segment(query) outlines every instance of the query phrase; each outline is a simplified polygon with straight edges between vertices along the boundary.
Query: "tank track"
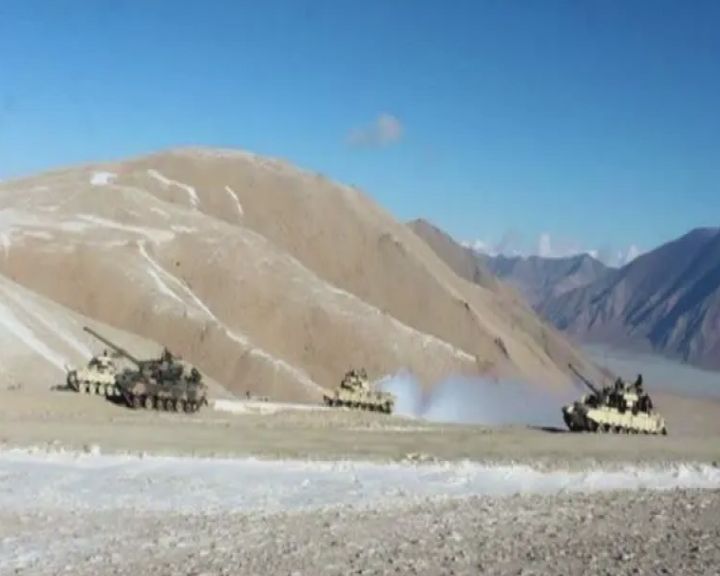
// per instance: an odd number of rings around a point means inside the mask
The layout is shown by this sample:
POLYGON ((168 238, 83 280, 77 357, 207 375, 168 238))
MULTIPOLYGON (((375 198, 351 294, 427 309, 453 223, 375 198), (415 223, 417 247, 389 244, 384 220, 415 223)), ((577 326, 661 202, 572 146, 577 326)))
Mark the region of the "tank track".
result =
POLYGON ((130 408, 181 413, 179 412, 190 413, 194 413, 198 411, 205 402, 203 401, 186 400, 181 398, 175 399, 149 395, 144 396, 128 394, 125 398, 127 404, 130 408))
POLYGON ((386 404, 370 403, 360 402, 362 401, 349 402, 329 397, 325 401, 328 406, 332 407, 336 407, 384 413, 388 414, 392 413, 392 407, 386 404))

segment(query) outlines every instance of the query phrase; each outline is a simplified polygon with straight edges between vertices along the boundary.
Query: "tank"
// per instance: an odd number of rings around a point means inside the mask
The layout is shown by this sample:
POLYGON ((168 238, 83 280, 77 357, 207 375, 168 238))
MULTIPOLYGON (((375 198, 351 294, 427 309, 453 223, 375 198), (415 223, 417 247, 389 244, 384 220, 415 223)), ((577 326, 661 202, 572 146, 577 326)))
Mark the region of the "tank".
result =
POLYGON ((195 412, 207 403, 207 387, 197 369, 173 354, 166 348, 158 359, 140 360, 86 326, 85 330, 110 347, 116 354, 129 360, 135 367, 126 369, 116 375, 116 384, 118 395, 131 408, 141 408, 181 412, 195 412))
POLYGON ((590 394, 584 395, 580 400, 562 408, 564 421, 570 431, 636 434, 668 434, 664 418, 655 411, 651 398, 643 389, 641 374, 633 384, 628 385, 619 378, 612 386, 597 387, 570 364, 570 369, 585 385, 590 390, 590 394))
POLYGON ((372 390, 366 373, 364 369, 350 369, 344 376, 340 383, 339 387, 330 393, 323 395, 325 404, 334 407, 345 407, 355 409, 380 412, 389 414, 393 412, 395 399, 393 395, 389 393, 372 390))
POLYGON ((116 377, 118 369, 114 362, 112 357, 105 351, 100 355, 91 358, 86 367, 78 369, 70 369, 67 371, 66 382, 68 388, 77 392, 92 394, 101 394, 107 397, 116 396, 118 392, 116 384, 116 377))

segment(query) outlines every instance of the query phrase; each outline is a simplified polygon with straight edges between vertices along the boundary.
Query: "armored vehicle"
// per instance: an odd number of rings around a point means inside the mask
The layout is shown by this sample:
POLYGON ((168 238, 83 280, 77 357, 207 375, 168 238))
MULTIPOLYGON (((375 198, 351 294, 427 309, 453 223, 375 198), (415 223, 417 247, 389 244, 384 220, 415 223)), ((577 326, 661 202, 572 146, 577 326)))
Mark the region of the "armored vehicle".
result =
POLYGON ((562 412, 565 423, 571 431, 637 434, 667 434, 667 428, 663 417, 655 411, 650 397, 643 389, 641 375, 629 386, 619 378, 612 386, 605 386, 600 389, 570 365, 571 370, 592 392, 572 404, 563 407, 562 412))
POLYGON ((199 371, 165 349, 159 359, 140 360, 86 326, 85 330, 110 347, 114 352, 130 361, 135 366, 119 373, 115 379, 119 395, 129 407, 182 412, 194 412, 207 402, 207 388, 199 371))
POLYGON ((341 381, 340 386, 330 393, 323 396, 326 405, 336 407, 346 407, 355 409, 381 412, 390 414, 393 410, 395 399, 393 395, 389 393, 371 390, 367 375, 364 369, 357 370, 351 369, 345 375, 341 381))
POLYGON ((92 357, 85 368, 68 370, 66 379, 67 387, 77 392, 93 394, 101 394, 107 397, 116 396, 118 392, 116 384, 116 377, 118 370, 111 356, 105 351, 100 355, 92 357))

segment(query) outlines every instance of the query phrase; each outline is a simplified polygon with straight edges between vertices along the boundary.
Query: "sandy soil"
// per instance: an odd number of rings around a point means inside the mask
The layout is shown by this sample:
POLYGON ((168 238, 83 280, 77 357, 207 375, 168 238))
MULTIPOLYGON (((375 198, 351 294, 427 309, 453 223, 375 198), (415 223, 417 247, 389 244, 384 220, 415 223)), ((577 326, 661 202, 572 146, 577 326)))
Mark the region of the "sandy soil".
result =
POLYGON ((282 411, 266 415, 249 414, 235 415, 206 408, 194 416, 130 410, 96 397, 66 392, 47 392, 1 391, 0 396, 0 442, 8 446, 48 445, 79 449, 97 443, 104 452, 146 452, 166 454, 258 456, 280 458, 395 460, 418 454, 443 460, 465 459, 502 462, 531 461, 540 466, 585 466, 599 463, 690 461, 697 462, 720 461, 720 403, 663 396, 657 398, 657 404, 667 418, 670 435, 666 437, 624 436, 556 433, 519 426, 493 428, 480 426, 434 424, 418 420, 344 411, 282 411))

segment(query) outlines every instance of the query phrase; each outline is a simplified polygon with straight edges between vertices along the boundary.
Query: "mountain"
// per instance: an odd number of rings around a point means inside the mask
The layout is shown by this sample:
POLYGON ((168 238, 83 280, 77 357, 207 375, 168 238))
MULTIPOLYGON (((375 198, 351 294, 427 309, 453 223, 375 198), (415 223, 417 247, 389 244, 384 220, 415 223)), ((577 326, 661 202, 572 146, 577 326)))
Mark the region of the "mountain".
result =
MULTIPOLYGON (((460 277, 423 241, 358 190, 276 160, 234 150, 186 148, 115 162, 72 167, 0 183, 0 276, 62 310, 168 346, 234 393, 252 392, 286 400, 317 401, 323 389, 334 385, 349 366, 365 366, 374 377, 409 368, 426 387, 452 374, 518 377, 547 386, 571 385, 564 368, 569 357, 582 364, 583 360, 565 340, 547 330, 532 312, 502 286, 478 286, 460 277)), ((72 322, 57 323, 58 336, 50 338, 34 321, 22 327, 52 351, 56 360, 69 350, 62 342, 76 332, 72 322)), ((36 361, 59 373, 59 365, 40 353, 36 361)), ((0 322, 0 330, 12 331, 6 322, 0 322)))
POLYGON ((477 254, 485 267, 494 274, 520 291, 534 308, 539 306, 548 300, 577 288, 593 283, 612 270, 588 254, 580 254, 568 257, 549 258, 537 256, 521 257, 508 257, 501 255, 494 257, 482 254, 477 254))
POLYGON ((484 260, 476 251, 459 243, 441 229, 424 219, 418 219, 407 223, 408 228, 427 244, 444 263, 460 278, 466 282, 466 288, 475 285, 470 289, 493 295, 492 309, 501 314, 509 321, 516 336, 525 339, 529 336, 532 343, 539 346, 555 363, 563 369, 571 362, 580 367, 590 375, 597 377, 605 377, 596 371, 596 367, 588 363, 550 326, 539 318, 518 291, 493 275, 485 265, 484 260))
POLYGON ((459 244, 446 233, 431 223, 423 219, 418 219, 408 223, 409 227, 420 237, 432 247, 439 257, 445 261, 456 274, 467 280, 495 291, 499 287, 498 278, 518 290, 532 307, 536 307, 548 299, 592 282, 606 274, 610 269, 599 261, 587 254, 558 258, 507 256, 502 255, 491 256, 459 244))
POLYGON ((585 339, 650 349, 708 368, 720 369, 720 228, 704 228, 694 230, 682 237, 641 256, 621 269, 611 272, 592 284, 558 296, 545 303, 540 309, 541 313, 561 329, 585 339))
POLYGON ((491 290, 497 290, 500 286, 494 273, 490 271, 483 257, 475 251, 459 244, 448 234, 425 219, 417 219, 408 223, 409 228, 429 245, 438 256, 460 277, 491 290))
MULTIPOLYGON (((0 276, 0 385, 11 389, 44 390, 56 385, 65 385, 65 368, 84 366, 92 355, 99 350, 98 342, 82 329, 88 325, 109 338, 119 346, 140 357, 157 357, 163 348, 159 344, 85 317, 31 291, 5 277, 0 276)), ((209 377, 205 379, 214 397, 227 397, 228 395, 219 384, 209 377)), ((131 366, 128 361, 117 359, 120 366, 131 366)))

